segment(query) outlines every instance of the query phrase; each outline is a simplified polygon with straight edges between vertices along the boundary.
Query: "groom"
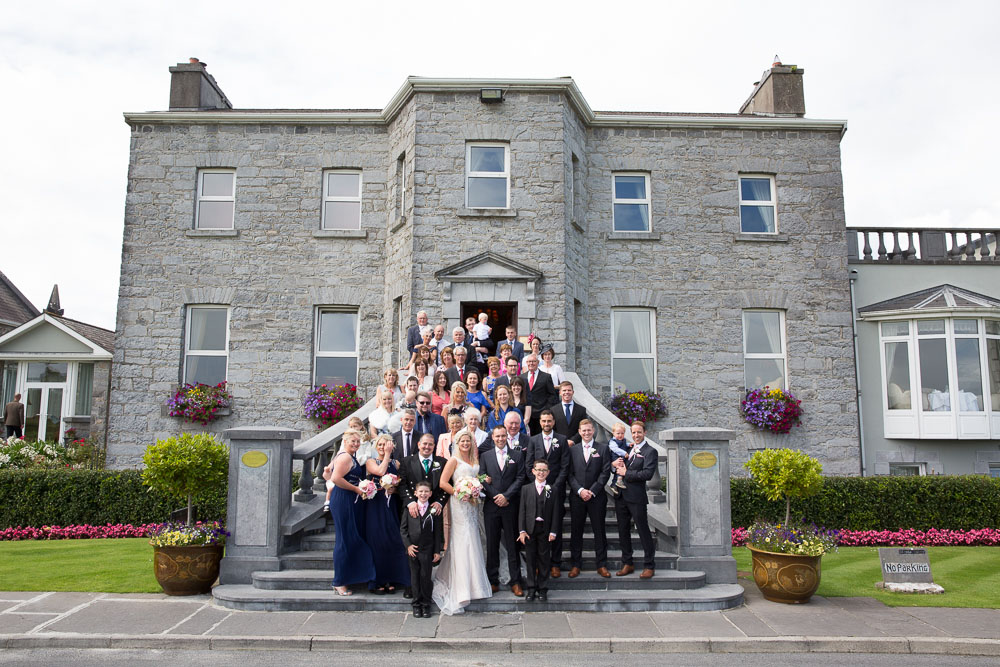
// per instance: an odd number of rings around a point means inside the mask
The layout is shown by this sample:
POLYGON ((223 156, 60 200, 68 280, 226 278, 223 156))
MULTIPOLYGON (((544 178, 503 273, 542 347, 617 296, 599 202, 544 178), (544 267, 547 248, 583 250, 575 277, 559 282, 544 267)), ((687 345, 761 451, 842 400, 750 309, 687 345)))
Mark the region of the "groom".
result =
POLYGON ((483 509, 486 538, 486 569, 493 593, 499 591, 499 547, 502 539, 507 555, 511 589, 515 596, 522 597, 524 593, 521 581, 519 560, 516 540, 518 536, 518 506, 520 490, 525 478, 523 449, 508 447, 507 430, 503 425, 497 425, 492 431, 493 447, 485 443, 479 450, 480 471, 487 475, 489 480, 483 484, 486 497, 483 509))

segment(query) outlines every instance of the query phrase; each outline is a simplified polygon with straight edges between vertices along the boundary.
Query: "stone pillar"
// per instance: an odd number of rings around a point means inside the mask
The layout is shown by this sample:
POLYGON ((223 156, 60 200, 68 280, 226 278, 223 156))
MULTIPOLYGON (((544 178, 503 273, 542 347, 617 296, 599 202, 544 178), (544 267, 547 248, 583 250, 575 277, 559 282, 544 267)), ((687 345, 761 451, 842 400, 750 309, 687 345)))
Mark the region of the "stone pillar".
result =
POLYGON ((230 442, 230 456, 228 498, 227 527, 231 534, 226 546, 226 554, 221 563, 220 584, 250 584, 253 571, 275 571, 280 570, 281 520, 291 501, 291 477, 293 442, 300 437, 300 430, 271 427, 245 427, 225 430, 223 434, 230 442))
POLYGON ((716 428, 676 428, 659 432, 661 445, 667 449, 672 464, 668 473, 677 524, 678 570, 704 570, 709 584, 737 582, 736 563, 732 556, 731 529, 729 442, 736 436, 735 431, 716 428))

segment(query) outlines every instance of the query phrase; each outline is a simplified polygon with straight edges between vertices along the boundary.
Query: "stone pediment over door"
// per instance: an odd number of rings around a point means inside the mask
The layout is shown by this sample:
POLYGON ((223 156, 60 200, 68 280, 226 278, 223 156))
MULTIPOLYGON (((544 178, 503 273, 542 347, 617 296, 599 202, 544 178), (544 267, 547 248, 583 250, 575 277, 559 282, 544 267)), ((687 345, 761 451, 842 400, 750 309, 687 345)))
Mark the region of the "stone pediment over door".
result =
POLYGON ((449 325, 460 324, 460 311, 462 302, 514 302, 518 304, 518 331, 530 331, 536 314, 535 290, 537 283, 544 275, 535 268, 492 252, 485 252, 437 271, 434 276, 441 282, 444 317, 449 325))

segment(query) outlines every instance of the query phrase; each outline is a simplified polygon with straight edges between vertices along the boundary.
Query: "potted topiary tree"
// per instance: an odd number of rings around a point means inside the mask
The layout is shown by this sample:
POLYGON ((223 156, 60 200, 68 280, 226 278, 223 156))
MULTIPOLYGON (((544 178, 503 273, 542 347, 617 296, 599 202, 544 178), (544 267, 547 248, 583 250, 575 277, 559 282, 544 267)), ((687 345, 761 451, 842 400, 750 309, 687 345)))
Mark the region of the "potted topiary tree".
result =
POLYGON ((764 449, 756 452, 745 465, 752 477, 769 500, 785 500, 785 512, 784 523, 755 522, 748 531, 747 545, 751 552, 754 581, 767 600, 786 603, 805 603, 814 594, 820 583, 822 554, 836 547, 837 533, 811 525, 791 525, 791 499, 808 497, 819 492, 822 486, 822 466, 817 460, 797 450, 785 449, 764 449))
POLYGON ((218 575, 227 532, 219 522, 197 523, 193 521, 193 499, 227 484, 229 457, 228 448, 209 434, 185 434, 158 441, 147 448, 143 458, 145 468, 142 473, 142 479, 149 488, 187 502, 187 521, 183 524, 164 523, 152 534, 151 543, 154 548, 154 573, 164 592, 170 595, 189 595, 209 592, 218 575))

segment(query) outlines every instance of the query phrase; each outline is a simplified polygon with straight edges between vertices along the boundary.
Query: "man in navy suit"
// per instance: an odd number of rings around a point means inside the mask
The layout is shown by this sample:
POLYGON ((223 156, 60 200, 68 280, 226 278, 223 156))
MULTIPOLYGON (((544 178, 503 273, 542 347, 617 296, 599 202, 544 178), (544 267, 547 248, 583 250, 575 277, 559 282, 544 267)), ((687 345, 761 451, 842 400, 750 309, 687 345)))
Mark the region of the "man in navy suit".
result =
POLYGON ((512 349, 512 356, 517 359, 519 364, 523 360, 524 352, 524 344, 517 340, 516 326, 510 325, 506 326, 506 339, 501 341, 497 344, 496 349, 499 350, 500 346, 504 344, 510 345, 512 349))
POLYGON ((544 460, 548 463, 549 473, 547 479, 552 488, 552 494, 557 501, 556 536, 551 546, 550 558, 551 578, 559 578, 561 574, 562 560, 562 523, 565 511, 565 489, 569 471, 569 447, 567 439, 554 430, 554 416, 550 410, 544 409, 539 416, 541 432, 530 437, 527 450, 526 469, 532 470, 535 461, 544 460))
POLYGON ((571 556, 572 566, 568 576, 573 579, 581 573, 583 536, 585 521, 589 517, 595 538, 597 573, 604 578, 610 578, 610 573, 607 569, 607 545, 605 525, 607 498, 604 487, 610 477, 611 455, 607 445, 594 440, 594 428, 589 419, 584 419, 580 426, 581 444, 569 448, 570 456, 569 487, 571 520, 571 556))
POLYGON ((646 483, 654 476, 658 462, 658 453, 645 439, 644 422, 636 421, 630 426, 634 443, 627 458, 617 458, 614 464, 616 471, 625 480, 625 489, 615 500, 615 507, 622 552, 622 569, 617 572, 616 576, 625 576, 634 572, 632 542, 630 524, 634 520, 644 551, 644 568, 639 577, 643 579, 653 578, 655 569, 655 543, 648 524, 646 483))
POLYGON ((525 453, 529 446, 529 439, 527 435, 521 432, 521 418, 516 410, 510 410, 504 418, 504 424, 509 447, 520 449, 525 453))
POLYGON ((466 374, 471 370, 479 370, 473 365, 467 363, 468 355, 468 349, 461 346, 457 346, 453 348, 453 353, 455 361, 455 365, 447 369, 445 373, 448 380, 448 387, 449 391, 454 383, 460 381, 464 383, 466 374))
POLYGON ((447 425, 445 420, 442 416, 432 413, 431 393, 424 391, 419 391, 416 395, 416 418, 415 429, 420 432, 433 434, 436 444, 441 434, 447 432, 447 425))
POLYGON ((554 431, 567 438, 571 447, 579 439, 578 435, 579 426, 582 420, 588 417, 586 408, 574 402, 574 388, 572 383, 567 380, 560 383, 559 390, 560 402, 553 404, 550 408, 554 418, 554 431))
POLYGON ((528 424, 529 432, 533 434, 539 432, 538 416, 542 409, 550 406, 557 401, 558 395, 552 383, 551 375, 537 369, 539 361, 535 355, 529 353, 524 360, 527 370, 520 376, 525 384, 525 401, 531 408, 531 414, 528 424))
POLYGON ((523 450, 508 447, 506 428, 498 425, 492 431, 493 447, 487 445, 479 449, 480 470, 488 476, 483 486, 486 497, 483 510, 486 538, 486 568, 493 592, 499 591, 499 547, 502 540, 507 553, 511 590, 518 598, 525 594, 521 582, 519 559, 516 540, 518 536, 518 506, 520 491, 525 479, 523 450))
POLYGON ((417 313, 416 319, 417 324, 410 327, 407 331, 407 342, 406 346, 408 351, 412 354, 416 346, 422 344, 422 337, 420 333, 421 328, 428 325, 428 316, 426 312, 422 310, 417 313))

